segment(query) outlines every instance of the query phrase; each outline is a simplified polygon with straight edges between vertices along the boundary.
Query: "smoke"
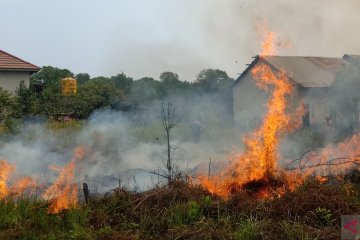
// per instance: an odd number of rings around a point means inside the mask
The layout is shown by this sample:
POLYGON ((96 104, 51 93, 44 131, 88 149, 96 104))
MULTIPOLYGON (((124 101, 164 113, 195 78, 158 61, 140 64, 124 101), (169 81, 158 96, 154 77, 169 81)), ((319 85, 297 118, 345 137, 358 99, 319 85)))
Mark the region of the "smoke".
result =
MULTIPOLYGON (((16 166, 18 175, 35 177, 41 183, 53 182, 58 174, 47 167, 51 165, 63 166, 69 162, 76 147, 81 146, 85 149, 85 158, 76 162, 76 178, 79 183, 84 181, 89 184, 92 191, 105 192, 118 186, 120 181, 122 186, 131 189, 145 190, 159 184, 166 182, 165 178, 149 173, 154 172, 166 175, 165 166, 166 156, 166 143, 160 115, 161 101, 154 101, 142 105, 142 110, 129 113, 117 112, 109 110, 103 110, 96 112, 85 122, 81 128, 67 128, 53 129, 52 125, 45 122, 27 122, 17 134, 0 138, 0 159, 5 159, 16 166)), ((227 102, 221 94, 197 94, 191 98, 185 98, 179 95, 169 96, 165 103, 170 102, 176 111, 177 124, 171 132, 171 144, 173 148, 173 162, 176 171, 193 174, 195 167, 211 158, 213 162, 224 160, 231 149, 232 143, 237 137, 226 123, 232 115, 224 115, 228 110, 227 102), (194 141, 192 133, 192 124, 193 120, 202 121, 201 132, 199 143, 194 141)))
POLYGON ((294 47, 279 53, 285 55, 341 57, 345 53, 360 53, 360 48, 358 44, 360 37, 356 27, 360 24, 360 19, 358 12, 360 2, 355 0, 344 1, 330 0, 311 1, 263 0, 240 1, 236 0, 220 1, 213 0, 207 1, 198 1, 182 0, 180 1, 163 2, 160 6, 148 9, 142 13, 143 20, 139 21, 137 14, 127 22, 120 23, 121 27, 115 30, 110 39, 108 59, 104 64, 111 73, 123 71, 131 76, 138 77, 147 76, 158 77, 162 71, 173 71, 179 73, 181 79, 193 81, 198 72, 205 68, 219 68, 228 72, 230 76, 235 77, 244 70, 245 64, 251 62, 251 57, 259 53, 260 49, 260 41, 255 30, 256 23, 266 18, 271 29, 290 41, 294 47), (134 28, 126 35, 118 33, 122 30, 127 29, 129 23, 134 28))

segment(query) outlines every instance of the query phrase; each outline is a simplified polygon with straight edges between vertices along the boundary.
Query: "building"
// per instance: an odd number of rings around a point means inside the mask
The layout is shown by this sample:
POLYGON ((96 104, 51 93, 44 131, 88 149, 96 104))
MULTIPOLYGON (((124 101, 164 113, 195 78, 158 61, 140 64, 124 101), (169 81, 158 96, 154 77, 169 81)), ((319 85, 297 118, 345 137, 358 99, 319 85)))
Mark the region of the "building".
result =
MULTIPOLYGON (((339 117, 339 109, 335 109, 332 99, 334 92, 334 83, 339 81, 339 75, 345 71, 349 65, 355 65, 360 63, 360 57, 355 55, 344 55, 342 58, 306 57, 294 56, 256 56, 253 61, 234 83, 233 90, 233 113, 235 122, 237 126, 245 130, 251 129, 259 124, 266 109, 266 104, 268 97, 268 93, 258 88, 254 79, 251 73, 252 69, 259 64, 267 64, 275 73, 284 70, 286 75, 294 85, 295 89, 295 93, 290 105, 295 108, 301 101, 308 111, 303 117, 303 125, 307 126, 320 125, 332 125, 335 121, 336 117, 339 117)), ((346 92, 341 93, 346 95, 346 92)))
POLYGON ((23 60, 8 53, 4 51, 0 50, 0 86, 1 88, 15 94, 15 91, 18 87, 21 81, 24 81, 27 86, 29 86, 30 78, 31 75, 39 71, 40 67, 23 60))

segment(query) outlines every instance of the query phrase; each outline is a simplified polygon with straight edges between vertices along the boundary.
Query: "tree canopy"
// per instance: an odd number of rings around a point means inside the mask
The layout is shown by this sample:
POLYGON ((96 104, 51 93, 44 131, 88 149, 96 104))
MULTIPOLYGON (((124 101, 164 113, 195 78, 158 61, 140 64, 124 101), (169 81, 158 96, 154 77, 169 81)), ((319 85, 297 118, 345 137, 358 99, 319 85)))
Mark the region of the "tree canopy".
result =
POLYGON ((4 90, 0 90, 0 120, 10 119, 14 119, 29 115, 41 115, 49 117, 69 116, 80 119, 86 119, 96 110, 107 108, 122 111, 136 111, 150 105, 153 101, 162 101, 169 98, 178 99, 183 99, 178 103, 191 105, 188 101, 199 101, 199 99, 209 99, 201 95, 222 93, 224 89, 230 89, 233 81, 225 72, 218 69, 207 69, 203 70, 199 73, 195 82, 181 81, 177 73, 166 71, 161 73, 158 80, 150 77, 146 77, 136 80, 122 73, 109 77, 92 77, 87 73, 82 73, 74 74, 70 70, 49 66, 45 66, 37 73, 31 76, 29 89, 23 81, 19 86, 14 97, 4 90), (72 96, 62 96, 61 91, 61 80, 67 77, 73 77, 77 79, 78 90, 76 95, 72 96))

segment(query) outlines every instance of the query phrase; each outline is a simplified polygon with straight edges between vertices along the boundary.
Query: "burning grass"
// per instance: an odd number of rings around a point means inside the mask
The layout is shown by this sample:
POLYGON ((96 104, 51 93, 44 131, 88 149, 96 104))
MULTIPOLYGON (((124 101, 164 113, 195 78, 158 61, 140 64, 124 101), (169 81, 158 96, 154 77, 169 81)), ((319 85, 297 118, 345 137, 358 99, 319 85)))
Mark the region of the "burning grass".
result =
POLYGON ((293 191, 277 196, 276 187, 269 191, 269 195, 274 197, 262 198, 255 197, 260 191, 258 186, 249 186, 233 194, 226 199, 210 193, 204 188, 183 183, 176 183, 170 187, 161 187, 142 193, 133 193, 120 189, 114 190, 111 194, 91 199, 88 205, 82 204, 78 208, 65 210, 56 215, 48 214, 48 207, 52 203, 34 198, 8 198, 0 201, 0 239, 339 239, 340 233, 340 215, 353 214, 359 212, 359 206, 360 194, 358 186, 342 182, 335 182, 331 184, 322 184, 315 180, 310 180, 305 182, 293 191))

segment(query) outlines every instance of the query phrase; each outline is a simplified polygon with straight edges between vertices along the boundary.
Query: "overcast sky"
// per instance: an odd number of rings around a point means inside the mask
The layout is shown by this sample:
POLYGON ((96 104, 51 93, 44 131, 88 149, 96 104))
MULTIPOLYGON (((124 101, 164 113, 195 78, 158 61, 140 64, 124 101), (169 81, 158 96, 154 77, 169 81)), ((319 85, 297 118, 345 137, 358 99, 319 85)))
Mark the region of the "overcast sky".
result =
POLYGON ((292 42, 293 48, 279 53, 283 55, 341 56, 345 53, 360 54, 360 0, 196 0, 43 0, 0 0, 0 49, 6 51, 40 66, 49 65, 68 69, 75 73, 86 72, 93 76, 110 76, 122 72, 136 79, 146 76, 158 78, 162 71, 172 71, 178 73, 181 79, 193 81, 201 70, 207 68, 218 68, 226 71, 232 77, 236 77, 260 50, 260 40, 255 30, 255 25, 261 19, 267 19, 271 30, 276 31, 281 38, 292 42))

